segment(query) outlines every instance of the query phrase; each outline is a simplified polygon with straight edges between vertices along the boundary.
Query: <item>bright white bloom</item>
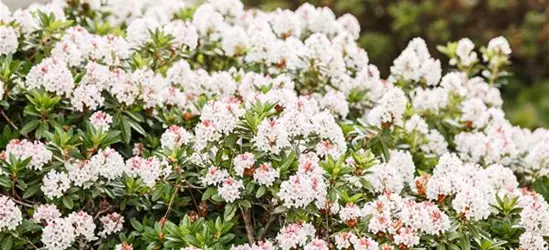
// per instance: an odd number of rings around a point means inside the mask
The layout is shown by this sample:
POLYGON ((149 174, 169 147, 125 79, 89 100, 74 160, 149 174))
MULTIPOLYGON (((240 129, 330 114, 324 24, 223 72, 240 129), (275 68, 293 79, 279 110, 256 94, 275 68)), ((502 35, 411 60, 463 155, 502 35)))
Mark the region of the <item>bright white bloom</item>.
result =
POLYGON ((337 91, 329 91, 328 93, 319 100, 319 103, 321 108, 330 110, 334 115, 338 115, 340 117, 345 118, 349 112, 349 105, 346 100, 346 96, 341 92, 337 91))
POLYGON ((175 46, 186 46, 189 50, 193 50, 197 47, 198 39, 198 35, 196 27, 191 23, 185 21, 179 20, 174 20, 164 26, 163 31, 168 34, 172 35, 174 37, 173 42, 175 46))
POLYGON ((49 151, 43 143, 39 141, 30 142, 25 139, 22 140, 12 139, 6 147, 6 151, 5 151, 7 158, 9 162, 9 155, 13 155, 16 158, 21 161, 27 159, 28 157, 32 157, 29 163, 28 167, 34 170, 41 171, 44 165, 48 163, 52 159, 53 155, 51 151, 49 151))
MULTIPOLYGON (((7 26, 0 26, 0 56, 5 55, 12 54, 16 52, 19 44, 18 41, 18 36, 16 30, 11 27, 7 26)), ((3 12, 2 15, 4 15, 3 12)))
POLYGON ((74 242, 76 237, 75 233, 75 229, 71 221, 67 218, 57 218, 48 222, 47 226, 43 230, 41 240, 44 245, 46 249, 51 250, 68 249, 74 242))
POLYGON ((257 135, 253 139, 255 145, 259 150, 272 153, 273 154, 279 154, 282 150, 291 146, 288 135, 286 131, 283 123, 276 119, 271 119, 269 118, 262 121, 259 125, 257 135))
POLYGON ((223 182, 221 186, 220 188, 219 186, 218 192, 222 199, 227 202, 231 203, 240 198, 241 194, 240 195, 241 192, 244 188, 243 182, 240 180, 236 180, 231 177, 227 177, 223 182))
POLYGON ((233 165, 237 176, 243 177, 244 172, 247 168, 248 169, 252 168, 255 162, 255 158, 253 154, 248 152, 246 153, 240 154, 236 156, 233 160, 233 165))
POLYGON ((209 186, 221 184, 225 179, 229 178, 229 174, 227 170, 223 169, 219 169, 218 167, 211 166, 208 170, 206 176, 202 178, 202 183, 209 186))
POLYGON ((109 129, 110 125, 112 122, 112 116, 102 111, 98 111, 94 113, 93 113, 90 118, 90 122, 95 129, 98 130, 106 131, 109 129))
POLYGON ((305 250, 329 250, 328 244, 326 241, 319 239, 316 238, 302 248, 305 250))
POLYGON ((141 18, 132 21, 128 26, 127 30, 127 39, 132 47, 139 47, 143 45, 151 39, 150 35, 156 31, 156 29, 160 27, 160 24, 155 20, 151 18, 141 18))
POLYGON ((72 75, 65 62, 55 58, 51 57, 45 59, 40 63, 33 66, 26 77, 25 86, 29 89, 34 89, 43 87, 46 91, 56 93, 54 94, 68 96, 72 93, 74 86, 74 81, 72 75))
POLYGON ((493 39, 489 41, 487 49, 490 51, 495 51, 493 52, 499 53, 505 55, 510 55, 512 51, 508 42, 504 37, 500 36, 499 37, 493 38, 493 39))
POLYGON ((107 148, 105 149, 100 149, 99 152, 90 159, 90 164, 94 165, 92 168, 98 170, 99 175, 109 180, 113 180, 120 177, 125 169, 124 166, 125 166, 124 161, 121 155, 115 150, 111 148, 107 148))
POLYGON ((285 250, 287 250, 301 246, 301 247, 305 246, 306 242, 314 237, 316 231, 313 225, 306 223, 296 223, 294 224, 289 224, 283 227, 278 234, 276 238, 279 244, 279 247, 285 250))
POLYGON ((520 249, 529 250, 545 250, 549 249, 548 243, 544 240, 543 236, 528 232, 524 232, 520 237, 519 241, 520 245, 520 249))
POLYGON ((126 161, 126 166, 125 171, 129 176, 136 177, 140 177, 145 185, 152 188, 161 177, 165 177, 172 173, 171 168, 166 160, 162 160, 155 157, 143 158, 136 156, 131 158, 126 161))
POLYGON ((372 109, 368 115, 368 119, 369 123, 375 126, 379 127, 386 126, 390 126, 394 124, 398 124, 402 123, 402 116, 405 110, 408 101, 403 91, 399 88, 393 87, 385 93, 377 105, 372 109))
POLYGON ((71 181, 66 173, 62 172, 58 172, 52 169, 43 179, 43 185, 40 187, 45 196, 50 199, 59 198, 63 196, 64 192, 68 190, 70 186, 71 181))
POLYGON ((102 217, 101 217, 100 221, 102 222, 103 229, 98 235, 104 238, 108 236, 109 235, 114 234, 121 231, 123 229, 124 217, 118 213, 114 212, 102 217))
POLYGON ((1 195, 0 198, 0 232, 6 231, 15 230, 17 226, 21 224, 22 220, 22 213, 16 205, 11 199, 11 198, 7 196, 1 195))
POLYGON ((346 249, 350 247, 351 246, 351 242, 357 241, 358 239, 356 235, 351 232, 340 232, 342 233, 338 233, 335 237, 335 244, 338 250, 339 249, 346 249))
POLYGON ((264 163, 255 169, 253 177, 254 177, 254 181, 261 185, 264 185, 268 187, 272 186, 272 185, 277 178, 279 178, 279 170, 272 167, 270 163, 264 163))
POLYGON ((221 101, 210 102, 203 107, 201 115, 201 121, 195 128, 195 134, 196 138, 195 149, 201 150, 205 148, 208 142, 213 142, 219 140, 222 135, 228 134, 234 130, 239 122, 239 118, 246 112, 240 107, 240 103, 236 100, 231 98, 226 98, 221 101))
POLYGON ((193 135, 189 132, 183 128, 180 127, 176 125, 172 125, 163 133, 160 140, 161 142, 162 147, 171 150, 177 149, 184 145, 188 145, 191 141, 193 139, 193 135))
POLYGON ((468 38, 463 38, 458 41, 457 47, 455 52, 458 60, 451 60, 449 64, 454 65, 459 64, 465 67, 471 66, 477 59, 477 54, 473 51, 475 46, 473 42, 468 38))
POLYGON ((74 233, 76 237, 82 237, 89 242, 97 239, 94 232, 96 227, 94 220, 92 216, 83 211, 77 211, 79 212, 74 212, 70 214, 67 218, 72 224, 74 228, 74 233))
POLYGON ((392 77, 396 77, 396 80, 412 81, 417 82, 421 81, 430 86, 434 86, 438 84, 441 76, 441 68, 440 61, 432 58, 428 51, 427 45, 423 39, 419 38, 414 38, 403 51, 398 58, 394 60, 394 64, 390 69, 392 77))
POLYGON ((370 238, 366 237, 360 238, 358 238, 354 237, 356 238, 351 238, 351 241, 355 250, 378 250, 379 248, 379 244, 374 240, 370 238))
POLYGON ((39 206, 38 206, 36 210, 35 210, 32 218, 37 222, 45 221, 48 222, 61 217, 61 213, 60 212, 55 205, 51 204, 44 204, 39 206))
POLYGON ((339 210, 339 216, 343 222, 344 222, 355 219, 356 218, 361 217, 363 216, 363 212, 361 208, 360 208, 356 205, 352 203, 349 203, 347 204, 339 210))
POLYGON ((427 134, 428 132, 428 126, 424 119, 419 116, 420 115, 414 114, 410 119, 406 121, 405 126, 404 126, 407 132, 412 133, 415 131, 419 132, 421 134, 427 134))

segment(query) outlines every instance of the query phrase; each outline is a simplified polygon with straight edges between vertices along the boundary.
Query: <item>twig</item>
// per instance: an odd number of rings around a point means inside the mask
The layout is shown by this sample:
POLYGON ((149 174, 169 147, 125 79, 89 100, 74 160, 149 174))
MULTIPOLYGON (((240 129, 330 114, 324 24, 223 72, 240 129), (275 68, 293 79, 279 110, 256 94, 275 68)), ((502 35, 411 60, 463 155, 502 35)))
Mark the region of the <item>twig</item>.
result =
POLYGON ((16 130, 20 130, 19 129, 9 118, 5 113, 4 110, 0 110, 0 113, 5 120, 16 130))
POLYGON ((96 219, 102 214, 110 210, 110 207, 108 207, 106 208, 101 210, 97 212, 98 213, 94 216, 94 220, 96 219))
POLYGON ((21 201, 17 199, 12 199, 14 202, 18 204, 29 208, 32 208, 35 207, 31 204, 27 203, 23 201, 21 201))
POLYGON ((248 243, 251 245, 255 243, 254 233, 252 224, 250 218, 250 210, 248 209, 244 210, 241 206, 240 210, 241 210, 243 220, 244 220, 246 232, 247 233, 248 243))
POLYGON ((264 227, 264 231, 261 234, 259 238, 260 240, 264 240, 265 237, 268 232, 268 230, 271 225, 275 220, 277 216, 270 213, 269 214, 269 218, 267 222, 264 227))
POLYGON ((175 191, 172 196, 169 203, 168 207, 162 219, 162 221, 165 221, 167 219, 167 215, 168 216, 174 201, 175 197, 179 191, 179 187, 180 186, 176 187, 175 191))

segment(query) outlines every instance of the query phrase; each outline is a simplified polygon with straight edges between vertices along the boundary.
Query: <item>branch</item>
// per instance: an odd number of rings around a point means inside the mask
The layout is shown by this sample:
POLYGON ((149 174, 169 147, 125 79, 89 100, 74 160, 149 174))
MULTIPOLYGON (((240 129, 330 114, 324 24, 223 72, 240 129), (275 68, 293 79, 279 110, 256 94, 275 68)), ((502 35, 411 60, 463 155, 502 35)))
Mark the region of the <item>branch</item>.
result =
POLYGON ((2 116, 15 130, 19 130, 19 129, 9 118, 5 113, 4 110, 0 110, 0 115, 2 115, 2 116))
POLYGON ((269 218, 267 222, 264 227, 264 231, 261 234, 259 239, 263 241, 265 239, 266 235, 268 232, 268 230, 271 225, 275 220, 277 216, 270 213, 269 214, 269 218))
POLYGON ((161 220, 161 221, 165 221, 171 210, 171 208, 173 204, 175 197, 179 191, 179 186, 177 186, 174 193, 173 194, 170 200, 167 210, 161 220))
POLYGON ((240 208, 245 225, 246 233, 247 233, 248 243, 251 245, 255 243, 254 232, 253 226, 251 222, 250 215, 250 211, 249 209, 245 210, 242 208, 240 208))

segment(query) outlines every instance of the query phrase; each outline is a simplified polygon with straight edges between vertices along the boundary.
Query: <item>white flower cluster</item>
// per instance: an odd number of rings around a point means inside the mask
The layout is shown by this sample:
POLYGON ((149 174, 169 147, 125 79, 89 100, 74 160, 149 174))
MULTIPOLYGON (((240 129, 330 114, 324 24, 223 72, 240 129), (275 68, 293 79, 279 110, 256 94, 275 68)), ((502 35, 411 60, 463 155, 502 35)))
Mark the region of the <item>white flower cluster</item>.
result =
POLYGON ((81 240, 84 242, 90 242, 96 240, 95 232, 96 226, 93 217, 85 212, 81 211, 72 213, 66 217, 63 218, 59 212, 53 207, 47 205, 39 207, 40 214, 35 217, 35 219, 46 219, 47 225, 44 227, 41 240, 46 249, 54 250, 55 249, 66 249, 73 245, 76 240, 81 240))
POLYGON ((7 196, 1 195, 0 198, 0 211, 0 232, 12 230, 15 230, 17 226, 21 224, 23 219, 21 211, 11 199, 11 198, 7 196))
POLYGON ((43 143, 39 141, 32 142, 25 139, 24 140, 12 139, 8 144, 5 151, 2 153, 7 160, 10 161, 10 155, 12 155, 17 159, 21 161, 25 160, 30 157, 31 159, 28 165, 29 168, 34 170, 41 171, 44 165, 51 161, 53 155, 51 151, 49 151, 43 143))
POLYGON ((398 58, 394 60, 394 65, 390 68, 391 74, 390 81, 407 81, 420 82, 423 84, 430 86, 434 86, 438 84, 440 80, 442 71, 440 61, 433 59, 429 53, 427 45, 423 39, 419 38, 416 38, 411 41, 398 58))

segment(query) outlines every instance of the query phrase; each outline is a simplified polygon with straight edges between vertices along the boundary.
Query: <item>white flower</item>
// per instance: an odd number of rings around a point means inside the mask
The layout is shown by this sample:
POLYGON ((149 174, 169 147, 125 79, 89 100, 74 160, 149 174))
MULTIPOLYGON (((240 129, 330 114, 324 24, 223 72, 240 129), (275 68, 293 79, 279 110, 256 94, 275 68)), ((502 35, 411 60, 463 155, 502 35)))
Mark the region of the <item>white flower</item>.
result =
POLYGON ((160 27, 160 24, 155 20, 151 18, 140 18, 135 20, 134 20, 128 25, 127 30, 127 38, 126 38, 132 47, 139 47, 143 45, 149 41, 151 33, 155 33, 156 29, 160 27))
POLYGON ((405 110, 408 101, 403 91, 399 88, 393 87, 386 92, 376 106, 372 109, 368 115, 368 119, 369 123, 375 126, 380 127, 388 125, 398 124, 402 124, 402 116, 405 110))
POLYGON ((494 51, 501 54, 506 55, 510 55, 512 51, 508 42, 504 37, 500 36, 495 38, 494 38, 489 41, 487 49, 491 51, 494 51))
MULTIPOLYGON (((456 49, 456 54, 459 61, 458 61, 460 65, 467 67, 472 65, 477 59, 477 54, 473 50, 475 46, 473 42, 468 38, 463 38, 458 41, 458 43, 456 49)), ((449 64, 455 65, 457 62, 451 60, 449 64)))
POLYGON ((19 44, 18 41, 18 35, 15 29, 12 28, 8 26, 0 26, 0 55, 5 55, 12 54, 16 52, 19 44))
POLYGON ((196 27, 191 23, 185 21, 179 20, 174 20, 164 26, 163 31, 168 34, 172 35, 174 37, 173 42, 175 46, 186 46, 189 50, 193 50, 197 47, 198 41, 198 35, 196 27))
POLYGON ((19 226, 23 220, 21 211, 19 209, 16 205, 11 199, 11 198, 7 196, 1 195, 0 198, 0 232, 6 231, 15 230, 17 226, 19 226))
POLYGON ((25 86, 29 89, 34 89, 42 87, 48 92, 52 92, 58 95, 70 96, 74 87, 74 81, 72 75, 65 62, 56 58, 49 57, 43 60, 38 64, 33 66, 26 77, 25 86))
POLYGON ((106 131, 109 129, 110 125, 112 122, 112 116, 102 111, 98 111, 94 113, 93 113, 90 118, 90 122, 95 129, 98 130, 106 131))
POLYGON ((390 69, 392 76, 405 81, 415 81, 413 82, 423 81, 430 86, 434 86, 438 84, 441 76, 441 66, 439 60, 432 59, 430 54, 429 54, 427 46, 424 40, 420 38, 414 38, 403 51, 399 57, 394 60, 394 64, 390 69))
POLYGON ((316 239, 311 240, 311 242, 304 246, 303 249, 306 250, 329 250, 328 243, 325 241, 320 239, 314 238, 316 239))
POLYGON ((349 203, 342 207, 339 212, 339 216, 343 222, 350 220, 352 220, 358 217, 362 217, 363 216, 363 212, 361 208, 360 208, 356 205, 352 203, 349 203))
POLYGON ((137 156, 131 158, 126 161, 126 166, 125 171, 129 176, 136 177, 140 177, 144 184, 152 188, 161 177, 165 177, 171 174, 172 170, 167 161, 159 159, 155 157, 150 157, 145 159, 137 156))
POLYGON ((351 232, 339 232, 335 237, 335 244, 338 250, 339 249, 346 249, 350 247, 351 246, 351 242, 358 240, 357 236, 351 232))
POLYGON ((180 127, 176 125, 172 125, 161 135, 161 139, 160 139, 162 147, 171 150, 177 149, 184 145, 188 145, 191 141, 193 139, 193 135, 189 132, 183 128, 180 127))
POLYGON ((252 168, 255 162, 255 158, 253 154, 248 152, 245 153, 241 154, 240 154, 236 156, 233 160, 233 165, 237 176, 242 177, 243 177, 243 174, 246 169, 252 168))
POLYGON ((529 250, 545 250, 549 249, 548 243, 544 240, 543 236, 528 232, 525 232, 520 236, 519 241, 520 245, 520 249, 529 250))
POLYGON ((85 212, 81 211, 77 211, 79 212, 74 212, 70 214, 67 218, 72 224, 74 228, 74 233, 75 237, 82 236, 85 240, 89 242, 97 239, 94 232, 96 227, 93 217, 85 212))
POLYGON ((31 157, 28 167, 34 170, 41 171, 44 165, 48 163, 52 159, 53 155, 46 147, 42 142, 38 141, 31 142, 25 139, 24 140, 12 139, 6 147, 6 156, 8 156, 7 160, 9 161, 9 155, 13 155, 17 159, 21 161, 31 157))
POLYGON ((46 249, 51 250, 68 249, 74 242, 76 237, 74 228, 71 221, 67 218, 57 218, 48 222, 47 226, 43 230, 41 240, 44 245, 46 249))
POLYGON ((354 237, 356 238, 351 238, 351 241, 355 250, 378 250, 379 248, 379 243, 378 243, 372 239, 367 237, 359 238, 358 238, 354 237))
POLYGON ((241 192, 244 188, 243 182, 240 180, 236 180, 231 177, 227 177, 222 183, 221 187, 219 187, 218 192, 222 199, 227 202, 231 203, 240 198, 241 192))
POLYGON ((253 177, 254 177, 254 181, 261 185, 264 185, 268 187, 272 186, 273 182, 278 178, 280 174, 278 169, 274 169, 269 163, 264 163, 255 169, 253 177))
POLYGON ((259 150, 272 153, 273 154, 279 154, 282 150, 287 148, 291 146, 288 135, 284 127, 284 124, 277 120, 268 118, 262 121, 259 125, 257 135, 253 139, 254 144, 259 150))
POLYGON ((289 224, 283 227, 278 234, 276 238, 279 244, 282 249, 287 250, 300 246, 304 246, 308 240, 314 237, 316 231, 313 225, 308 223, 304 223, 300 224, 296 223, 297 224, 289 224))
POLYGON ((40 187, 45 196, 50 199, 59 198, 63 196, 65 191, 69 190, 71 181, 66 173, 62 172, 58 172, 52 169, 43 179, 43 185, 40 187))
POLYGON ((33 216, 32 218, 37 222, 45 221, 48 222, 61 217, 61 213, 60 212, 54 204, 45 204, 38 206, 34 212, 33 216))
POLYGON ((202 178, 202 183, 208 186, 221 184, 225 179, 229 178, 229 176, 228 171, 224 169, 220 169, 217 167, 211 166, 208 170, 206 176, 202 178))
POLYGON ((114 212, 102 217, 101 217, 100 221, 102 222, 103 230, 97 234, 103 238, 105 238, 109 235, 114 234, 121 231, 123 229, 124 217, 118 213, 114 212))
POLYGON ((113 180, 121 176, 124 170, 124 165, 125 167, 124 161, 122 157, 118 152, 111 148, 107 148, 103 149, 100 149, 99 152, 90 159, 90 164, 93 165, 92 169, 97 169, 100 176, 104 177, 108 180, 113 180))
POLYGON ((419 132, 421 134, 427 134, 428 132, 428 126, 425 120, 415 113, 409 120, 407 120, 404 127, 408 133, 412 133, 415 131, 419 132))

